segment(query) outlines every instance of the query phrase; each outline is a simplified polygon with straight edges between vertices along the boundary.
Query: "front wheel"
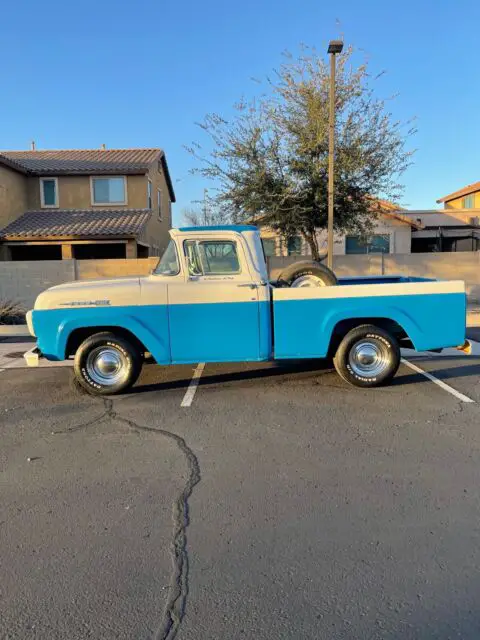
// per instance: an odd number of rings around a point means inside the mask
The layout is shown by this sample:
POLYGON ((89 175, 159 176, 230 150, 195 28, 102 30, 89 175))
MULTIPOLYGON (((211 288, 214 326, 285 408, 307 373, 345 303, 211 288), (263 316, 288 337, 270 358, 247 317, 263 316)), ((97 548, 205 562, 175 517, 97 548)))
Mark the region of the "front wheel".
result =
POLYGON ((128 389, 136 382, 141 371, 142 366, 141 353, 127 340, 108 332, 103 332, 92 335, 83 342, 77 350, 74 363, 74 373, 80 385, 90 393, 97 395, 106 395, 119 393, 128 389))
POLYGON ((334 357, 334 365, 337 372, 343 379, 352 385, 365 388, 383 385, 390 381, 397 372, 400 362, 400 349, 396 338, 386 331, 373 325, 363 325, 353 329, 347 333, 341 342, 334 357))

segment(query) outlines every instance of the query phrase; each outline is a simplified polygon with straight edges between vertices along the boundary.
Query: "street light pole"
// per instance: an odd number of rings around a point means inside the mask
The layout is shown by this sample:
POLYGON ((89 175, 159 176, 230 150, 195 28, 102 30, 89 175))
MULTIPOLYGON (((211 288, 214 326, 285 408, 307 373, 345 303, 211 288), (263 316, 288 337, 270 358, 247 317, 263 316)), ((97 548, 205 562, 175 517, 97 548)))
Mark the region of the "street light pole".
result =
POLYGON ((204 188, 203 210, 204 226, 207 226, 208 219, 207 212, 207 205, 208 189, 204 188))
POLYGON ((334 40, 329 42, 328 52, 330 55, 330 76, 329 99, 329 144, 328 167, 328 218, 327 241, 327 266, 333 270, 333 252, 334 204, 334 154, 335 132, 335 82, 336 60, 335 55, 341 53, 343 46, 343 41, 334 40))

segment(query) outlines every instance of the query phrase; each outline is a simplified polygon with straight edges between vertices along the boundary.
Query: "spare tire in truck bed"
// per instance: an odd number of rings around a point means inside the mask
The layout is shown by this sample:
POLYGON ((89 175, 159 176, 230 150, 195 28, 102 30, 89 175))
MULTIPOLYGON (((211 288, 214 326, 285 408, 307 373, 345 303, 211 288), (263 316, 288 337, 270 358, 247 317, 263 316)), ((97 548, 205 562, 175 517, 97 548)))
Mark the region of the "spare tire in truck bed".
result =
POLYGON ((289 287, 304 287, 333 286, 338 284, 337 278, 331 269, 320 263, 313 261, 302 261, 290 265, 280 273, 278 280, 278 286, 289 287))

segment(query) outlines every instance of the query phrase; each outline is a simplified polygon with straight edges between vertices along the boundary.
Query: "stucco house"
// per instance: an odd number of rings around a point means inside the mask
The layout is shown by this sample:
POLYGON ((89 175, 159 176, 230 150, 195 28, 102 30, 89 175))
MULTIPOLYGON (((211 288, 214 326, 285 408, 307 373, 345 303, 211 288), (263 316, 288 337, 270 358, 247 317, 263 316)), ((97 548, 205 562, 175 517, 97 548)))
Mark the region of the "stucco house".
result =
POLYGON ((0 260, 34 260, 106 258, 134 258, 160 255, 168 243, 172 219, 171 204, 176 201, 164 151, 158 148, 144 149, 100 149, 5 151, 0 152, 0 260))
POLYGON ((421 224, 422 228, 412 230, 412 253, 443 252, 467 252, 480 250, 480 182, 476 182, 438 199, 438 203, 443 205, 443 209, 421 210, 411 210, 404 212, 410 219, 421 224))
MULTIPOLYGON (((376 209, 377 215, 372 233, 365 237, 349 234, 334 234, 334 255, 367 254, 373 253, 400 254, 411 253, 412 230, 422 229, 422 223, 406 215, 406 211, 394 204, 386 201, 372 199, 372 208, 376 209)), ((265 252, 268 257, 299 255, 306 256, 310 255, 310 248, 301 235, 285 238, 267 226, 262 226, 261 220, 256 222, 261 228, 261 234, 265 252)), ((327 241, 327 235, 326 230, 319 230, 317 234, 319 248, 326 253, 327 241)))
POLYGON ((443 204, 444 209, 480 209, 480 182, 475 182, 464 187, 454 192, 442 197, 437 200, 437 203, 443 204))

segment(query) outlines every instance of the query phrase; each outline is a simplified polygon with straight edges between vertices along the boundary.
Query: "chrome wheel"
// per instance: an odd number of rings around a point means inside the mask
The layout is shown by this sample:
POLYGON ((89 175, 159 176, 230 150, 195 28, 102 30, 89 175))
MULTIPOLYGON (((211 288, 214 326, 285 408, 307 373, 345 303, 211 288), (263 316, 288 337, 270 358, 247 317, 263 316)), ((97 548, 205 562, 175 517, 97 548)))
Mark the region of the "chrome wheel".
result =
POLYGON ((291 286, 292 288, 307 287, 321 287, 326 285, 321 279, 314 275, 305 275, 299 277, 292 282, 291 286))
POLYGON ((354 344, 350 350, 348 358, 349 366, 355 374, 361 377, 367 377, 376 378, 389 368, 391 361, 391 355, 387 345, 379 340, 362 340, 354 344))
POLYGON ((96 384, 108 387, 116 385, 126 380, 129 373, 128 361, 126 356, 117 348, 110 346, 102 346, 94 349, 88 354, 85 366, 88 375, 96 384))

